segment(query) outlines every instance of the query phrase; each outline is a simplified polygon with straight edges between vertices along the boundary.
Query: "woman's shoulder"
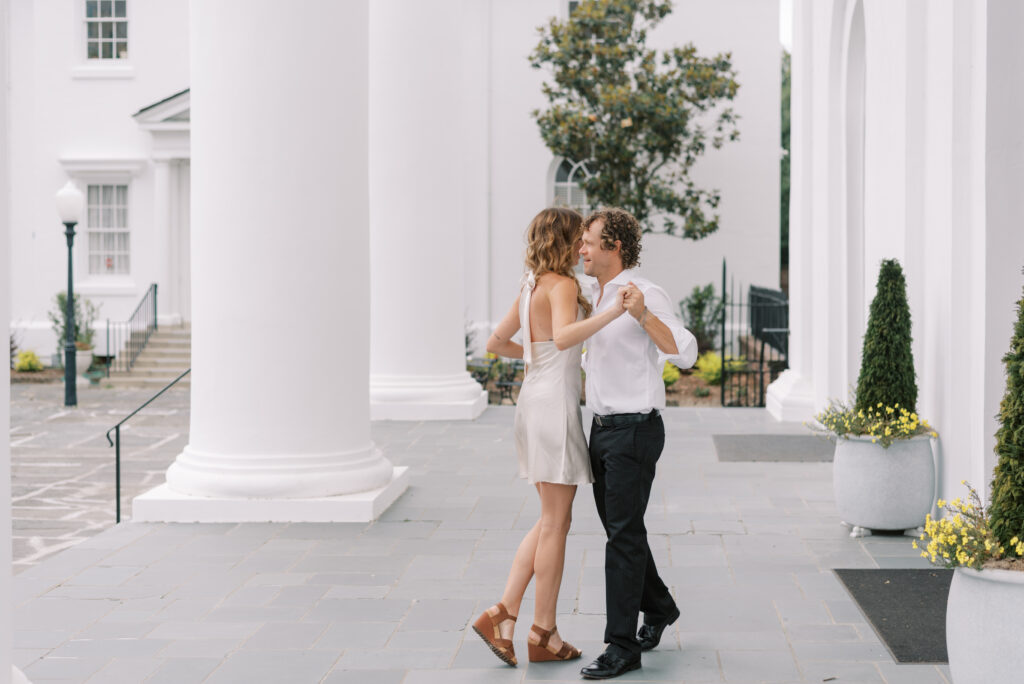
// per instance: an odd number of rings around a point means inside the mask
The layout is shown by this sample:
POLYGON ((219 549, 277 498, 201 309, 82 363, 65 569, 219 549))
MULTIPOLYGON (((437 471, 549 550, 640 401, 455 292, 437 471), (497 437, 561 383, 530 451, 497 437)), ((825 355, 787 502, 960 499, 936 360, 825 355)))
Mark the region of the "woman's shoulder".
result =
POLYGON ((553 288, 561 284, 571 283, 575 282, 575 278, 561 274, 550 272, 546 272, 537 277, 537 283, 553 288))

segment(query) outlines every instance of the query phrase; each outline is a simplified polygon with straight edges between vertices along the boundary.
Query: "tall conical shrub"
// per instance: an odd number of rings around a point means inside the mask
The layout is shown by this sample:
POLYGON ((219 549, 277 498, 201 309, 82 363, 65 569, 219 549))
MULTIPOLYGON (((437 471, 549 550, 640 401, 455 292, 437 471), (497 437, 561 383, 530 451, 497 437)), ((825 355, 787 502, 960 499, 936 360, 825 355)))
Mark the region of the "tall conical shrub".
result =
POLYGON ((903 272, 897 260, 884 260, 881 265, 875 296, 871 304, 867 328, 864 338, 861 366, 856 395, 857 410, 877 407, 879 402, 884 406, 898 405, 912 412, 916 411, 917 390, 911 344, 911 320, 903 272))
POLYGON ((1007 377, 1005 393, 1000 405, 999 419, 1000 427, 996 434, 997 441, 995 451, 1000 456, 994 474, 989 511, 994 534, 1005 547, 1010 548, 1010 540, 1015 536, 1024 539, 1024 296, 1017 302, 1017 319, 1009 350, 1003 357, 1007 377))

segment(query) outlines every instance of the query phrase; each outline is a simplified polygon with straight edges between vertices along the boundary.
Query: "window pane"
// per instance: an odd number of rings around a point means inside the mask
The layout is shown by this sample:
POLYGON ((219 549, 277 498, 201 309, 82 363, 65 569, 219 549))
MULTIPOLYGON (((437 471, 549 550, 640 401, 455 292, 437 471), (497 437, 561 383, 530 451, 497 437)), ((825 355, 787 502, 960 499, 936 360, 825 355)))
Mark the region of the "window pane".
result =
POLYGON ((95 22, 87 22, 87 38, 94 39, 99 37, 99 25, 95 22))
POLYGON ((127 208, 117 208, 115 214, 116 222, 115 227, 122 228, 127 227, 127 208))
POLYGON ((89 185, 87 188, 87 196, 89 205, 95 205, 99 202, 100 196, 100 186, 94 185, 89 185))
POLYGON ((555 187, 554 201, 554 205, 564 207, 569 205, 568 189, 565 185, 561 185, 555 187))
POLYGON ((563 160, 556 172, 556 182, 567 182, 572 166, 567 160, 563 160))
POLYGON ((100 246, 100 234, 91 230, 88 235, 89 239, 89 250, 90 254, 95 252, 100 246))
POLYGON ((101 32, 101 37, 107 39, 113 38, 113 22, 100 22, 101 32))
POLYGON ((576 207, 586 207, 586 193, 577 185, 571 185, 571 206, 576 207))
POLYGON ((116 245, 116 234, 108 232, 106 233, 102 233, 102 248, 104 252, 113 252, 116 245))
POLYGON ((120 253, 127 254, 129 249, 129 232, 121 232, 116 234, 116 241, 117 249, 120 253))
POLYGON ((87 58, 92 59, 99 59, 99 44, 95 42, 89 42, 87 46, 87 58))
POLYGON ((89 259, 89 274, 97 274, 101 272, 101 259, 98 255, 90 254, 89 259))
POLYGON ((109 59, 113 57, 113 46, 111 42, 103 42, 102 47, 101 54, 103 59, 109 59))
POLYGON ((113 273, 115 269, 115 263, 113 255, 102 255, 103 263, 103 271, 107 273, 113 273))
POLYGON ((98 16, 97 8, 98 4, 98 0, 86 0, 86 17, 90 18, 98 16))
POLYGON ((100 0, 100 17, 112 17, 112 0, 100 0))
POLYGON ((117 59, 125 59, 128 57, 127 42, 125 41, 120 41, 115 44, 117 45, 116 49, 117 59))
POLYGON ((126 4, 125 0, 115 0, 114 7, 114 17, 126 17, 126 4))
POLYGON ((108 206, 114 204, 114 186, 107 185, 102 186, 102 201, 104 205, 108 206))
POLYGON ((115 38, 123 39, 127 38, 127 22, 117 22, 115 25, 115 38))
POLYGON ((124 255, 116 257, 117 268, 115 272, 122 274, 127 274, 130 272, 129 267, 130 263, 130 259, 128 255, 124 255))
POLYGON ((120 186, 116 186, 116 204, 123 206, 127 206, 127 186, 123 185, 118 185, 120 186))

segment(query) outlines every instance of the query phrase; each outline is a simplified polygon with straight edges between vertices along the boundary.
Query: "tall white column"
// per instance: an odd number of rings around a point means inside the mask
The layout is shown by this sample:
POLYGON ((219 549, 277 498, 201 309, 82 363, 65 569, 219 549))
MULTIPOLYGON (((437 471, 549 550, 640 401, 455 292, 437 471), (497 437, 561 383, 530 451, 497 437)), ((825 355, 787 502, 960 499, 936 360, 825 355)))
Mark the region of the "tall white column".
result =
POLYGON ((460 72, 464 21, 460 0, 371 2, 370 17, 370 187, 372 340, 370 390, 371 418, 407 420, 474 419, 486 408, 487 395, 465 370, 465 300, 463 288, 464 192, 461 148, 469 139, 463 132, 463 118, 484 116, 484 112, 463 106, 460 72))
POLYGON ((368 392, 369 320, 367 114, 368 1, 303 4, 302 11, 282 12, 281 3, 269 0, 223 0, 192 3, 190 16, 192 125, 192 386, 190 443, 169 469, 163 491, 135 499, 135 519, 222 521, 366 520, 376 515, 405 488, 404 469, 394 469, 370 439, 368 392), (281 348, 279 340, 303 339, 303 349, 281 348), (314 366, 289 361, 314 359, 314 366))
MULTIPOLYGON (((0 333, 9 338, 11 314, 11 290, 9 253, 11 217, 9 199, 10 176, 8 143, 9 139, 8 95, 9 91, 9 6, 7 0, 0 0, 0 333)), ((13 625, 11 619, 13 602, 12 589, 12 539, 10 447, 8 438, 1 438, 0 443, 0 681, 15 684, 27 684, 28 680, 13 663, 13 625)), ((9 376, 0 375, 0 434, 10 434, 10 396, 9 376)), ((54 214, 54 230, 58 230, 59 222, 54 214)))

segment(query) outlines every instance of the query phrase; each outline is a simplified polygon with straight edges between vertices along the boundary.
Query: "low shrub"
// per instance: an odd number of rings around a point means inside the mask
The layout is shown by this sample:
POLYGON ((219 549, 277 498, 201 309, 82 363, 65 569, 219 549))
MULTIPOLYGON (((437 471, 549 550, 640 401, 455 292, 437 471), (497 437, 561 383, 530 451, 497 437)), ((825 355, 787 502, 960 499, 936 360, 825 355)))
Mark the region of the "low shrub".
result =
MULTIPOLYGON (((720 385, 722 382, 722 359, 715 351, 708 351, 701 355, 696 362, 697 375, 709 385, 720 385)), ((726 360, 726 367, 728 371, 739 371, 744 369, 746 365, 746 361, 744 357, 735 358, 727 355, 726 360)))
POLYGON ((32 350, 24 350, 17 353, 17 360, 14 367, 16 371, 23 372, 33 372, 42 371, 44 367, 37 355, 32 350))
POLYGON ((680 379, 681 374, 678 368, 670 362, 666 362, 663 369, 662 377, 665 387, 667 388, 676 383, 680 379))

